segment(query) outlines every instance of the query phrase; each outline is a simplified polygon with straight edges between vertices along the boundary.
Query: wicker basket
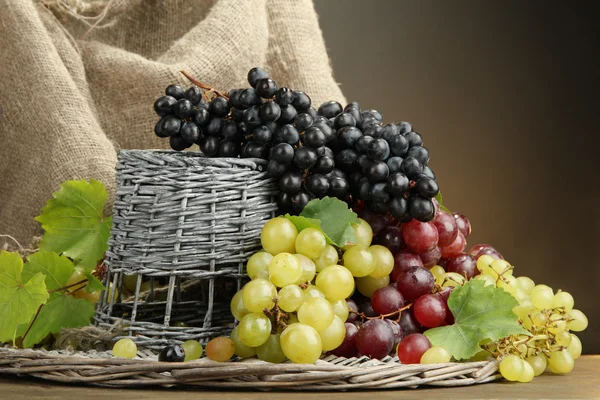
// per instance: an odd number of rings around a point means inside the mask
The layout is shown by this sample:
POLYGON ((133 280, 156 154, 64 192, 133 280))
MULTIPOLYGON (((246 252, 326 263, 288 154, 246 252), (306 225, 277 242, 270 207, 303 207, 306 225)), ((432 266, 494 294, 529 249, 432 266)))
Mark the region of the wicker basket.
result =
POLYGON ((346 390, 412 388, 420 386, 436 386, 440 387, 465 386, 493 381, 501 378, 496 360, 464 363, 402 365, 396 358, 388 357, 382 360, 372 360, 365 357, 348 359, 332 356, 319 360, 314 364, 271 364, 255 359, 222 363, 214 362, 206 358, 186 363, 171 363, 157 362, 156 357, 149 351, 139 352, 136 359, 111 358, 110 354, 93 352, 64 354, 39 350, 18 350, 0 347, 0 374, 23 375, 69 384, 84 384, 109 387, 139 387, 164 386, 217 388, 221 389, 238 388, 265 390, 340 391, 346 390))
POLYGON ((118 289, 116 297, 113 291, 104 291, 95 316, 96 325, 107 327, 121 321, 137 343, 158 349, 168 343, 193 339, 207 339, 229 332, 233 322, 229 309, 229 302, 244 277, 244 266, 248 258, 260 248, 260 231, 267 220, 273 217, 277 207, 274 198, 276 191, 275 181, 266 177, 265 160, 206 158, 197 153, 162 151, 122 150, 119 154, 117 168, 117 187, 109 249, 106 254, 107 273, 104 283, 118 289), (134 280, 134 289, 127 291, 123 281, 125 276, 134 280), (185 327, 172 326, 180 321, 191 326, 185 327))

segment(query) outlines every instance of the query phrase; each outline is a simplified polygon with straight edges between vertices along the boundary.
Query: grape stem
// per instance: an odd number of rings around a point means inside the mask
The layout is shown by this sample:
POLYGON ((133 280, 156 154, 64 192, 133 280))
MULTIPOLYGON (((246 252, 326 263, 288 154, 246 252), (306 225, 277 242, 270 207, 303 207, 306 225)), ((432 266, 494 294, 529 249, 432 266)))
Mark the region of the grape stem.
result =
MULTIPOLYGON (((49 294, 61 291, 66 290, 75 286, 77 286, 85 283, 89 281, 86 279, 83 280, 69 285, 68 285, 52 290, 48 291, 49 294)), ((80 288, 81 289, 76 289, 78 290, 82 289, 80 288)), ((69 294, 72 293, 71 291, 69 294)), ((73 291, 74 292, 77 290, 73 291)))
POLYGON ((371 320, 376 319, 383 319, 398 314, 398 318, 396 320, 397 323, 399 321, 401 316, 401 312, 408 309, 412 307, 413 303, 411 303, 391 313, 378 315, 379 316, 370 317, 365 315, 364 313, 352 310, 349 310, 350 313, 352 313, 356 314, 363 319, 371 320))
POLYGON ((180 71, 189 81, 202 89, 207 90, 207 91, 216 93, 219 96, 223 97, 228 100, 229 100, 228 96, 221 92, 199 81, 183 70, 180 71))

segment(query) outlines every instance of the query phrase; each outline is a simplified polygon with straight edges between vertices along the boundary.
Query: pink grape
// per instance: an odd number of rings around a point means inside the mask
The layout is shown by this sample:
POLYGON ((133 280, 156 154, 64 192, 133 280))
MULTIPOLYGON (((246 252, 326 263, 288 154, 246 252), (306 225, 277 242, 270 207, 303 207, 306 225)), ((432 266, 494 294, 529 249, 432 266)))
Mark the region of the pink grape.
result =
POLYGON ((385 319, 385 320, 389 325, 393 332, 394 336, 394 343, 392 348, 395 349, 402 339, 403 335, 403 331, 398 323, 389 319, 385 319))
POLYGON ((468 253, 476 259, 483 255, 489 255, 497 259, 504 259, 502 255, 493 247, 487 244, 477 244, 470 249, 468 253))
POLYGON ((358 307, 354 300, 350 299, 346 300, 348 306, 349 312, 346 322, 352 322, 356 321, 359 317, 357 313, 358 311, 358 307))
POLYGON ((388 226, 379 232, 375 238, 374 243, 381 245, 387 248, 394 254, 406 248, 402 234, 401 228, 396 226, 388 226))
POLYGON ((475 258, 469 254, 460 254, 460 255, 450 258, 447 265, 446 271, 458 273, 468 279, 470 279, 479 274, 479 270, 477 268, 477 262, 475 258))
POLYGON ((404 240, 408 248, 418 253, 423 253, 435 247, 438 242, 438 232, 434 224, 430 222, 421 222, 415 219, 414 219, 402 225, 402 232, 404 240))
POLYGON ((440 212, 437 216, 432 222, 435 226, 438 232, 439 239, 437 244, 441 247, 449 246, 456 238, 458 234, 459 230, 455 218, 451 215, 446 212, 440 212))
POLYGON ((418 322, 414 316, 414 312, 410 309, 402 311, 399 323, 399 325, 404 335, 408 335, 412 333, 420 333, 422 330, 422 326, 418 322))
POLYGON ((459 213, 454 212, 452 215, 456 221, 457 226, 460 231, 466 239, 470 234, 471 232, 471 226, 470 222, 466 216, 460 213, 459 213))
POLYGON ((404 306, 404 299, 402 295, 395 286, 387 286, 376 290, 371 297, 371 301, 372 307, 374 311, 380 314, 390 314, 396 311, 404 306))
POLYGON ((413 266, 400 270, 396 284, 397 289, 403 296, 405 300, 415 300, 422 296, 431 292, 435 284, 435 280, 431 272, 426 268, 419 266, 413 266))
POLYGON ((454 256, 457 256, 463 252, 466 246, 466 241, 463 235, 459 232, 454 242, 448 246, 441 248, 442 257, 446 258, 450 258, 454 256))
POLYGON ((374 317, 379 315, 378 313, 374 311, 371 302, 369 298, 367 298, 367 299, 361 302, 358 307, 359 311, 368 317, 374 317))
POLYGON ((415 317, 420 324, 428 328, 434 328, 444 324, 447 316, 447 307, 445 302, 441 296, 437 294, 426 294, 415 301, 413 305, 413 309, 415 317))
POLYGON ((389 221, 385 215, 374 212, 365 207, 358 212, 358 216, 366 221, 370 225, 373 232, 373 235, 377 235, 380 231, 389 225, 389 221))
POLYGON ((439 261, 441 257, 441 250, 439 246, 436 246, 436 247, 428 251, 429 252, 418 254, 421 259, 425 267, 429 268, 437 264, 439 261))
POLYGON ((394 283, 397 279, 398 275, 402 269, 412 266, 424 266, 423 262, 419 256, 409 251, 403 251, 394 255, 394 260, 395 262, 394 267, 390 275, 390 280, 394 283))
POLYGON ((356 345, 360 354, 367 356, 371 358, 381 359, 387 356, 393 348, 394 338, 394 334, 389 324, 385 321, 381 319, 372 319, 363 323, 356 336, 356 345))
POLYGON ((414 333, 404 337, 398 346, 398 356, 402 364, 419 364, 422 356, 431 346, 429 339, 425 335, 418 333, 414 333))
POLYGON ((346 334, 344 340, 340 346, 330 352, 330 353, 339 357, 344 357, 349 358, 358 356, 358 350, 356 346, 356 336, 359 330, 355 325, 347 321, 345 324, 346 334))

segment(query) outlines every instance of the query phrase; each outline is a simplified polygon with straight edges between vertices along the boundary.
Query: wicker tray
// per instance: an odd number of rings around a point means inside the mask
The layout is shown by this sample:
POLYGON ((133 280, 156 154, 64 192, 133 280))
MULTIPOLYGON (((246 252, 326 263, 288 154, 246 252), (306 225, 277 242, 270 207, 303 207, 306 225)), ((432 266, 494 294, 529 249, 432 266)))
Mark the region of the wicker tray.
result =
POLYGON ((38 350, 20 350, 3 347, 0 351, 0 374, 27 376, 63 383, 125 388, 161 386, 166 387, 225 388, 239 388, 265 390, 336 391, 371 389, 415 388, 419 386, 464 386, 489 382, 502 378, 497 372, 497 360, 488 361, 460 363, 402 365, 397 358, 387 357, 381 361, 365 358, 346 358, 331 356, 319 360, 314 364, 271 364, 255 359, 223 363, 215 362, 205 358, 196 361, 183 363, 171 363, 157 362, 155 354, 140 352, 137 359, 114 358, 105 352, 72 353, 38 350))

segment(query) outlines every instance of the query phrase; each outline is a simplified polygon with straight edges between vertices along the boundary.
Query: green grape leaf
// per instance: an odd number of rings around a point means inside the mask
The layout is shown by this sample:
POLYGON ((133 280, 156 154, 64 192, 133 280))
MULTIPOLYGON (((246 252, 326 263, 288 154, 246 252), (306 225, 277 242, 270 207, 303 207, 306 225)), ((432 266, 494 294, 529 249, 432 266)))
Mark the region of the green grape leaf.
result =
POLYGON ((41 273, 37 273, 25 282, 22 275, 23 269, 23 262, 20 256, 16 253, 10 253, 3 250, 0 254, 0 342, 6 342, 10 340, 14 343, 19 325, 28 323, 36 313, 39 306, 45 303, 49 296, 44 280, 45 276, 41 273))
POLYGON ((519 304, 514 297, 503 289, 485 285, 483 281, 477 280, 470 280, 463 286, 457 286, 449 296, 448 305, 455 319, 455 323, 451 325, 429 329, 424 333, 429 339, 433 346, 441 346, 445 349, 457 360, 469 359, 481 350, 480 343, 484 340, 489 339, 495 341, 514 334, 530 334, 518 322, 518 318, 511 309, 519 304))
POLYGON ((440 190, 439 192, 438 190, 438 194, 434 197, 437 201, 441 210, 446 212, 450 214, 452 214, 452 212, 446 207, 442 204, 443 198, 440 190))
POLYGON ((326 197, 322 199, 313 199, 306 205, 300 216, 310 219, 319 220, 321 229, 333 244, 339 247, 344 247, 345 245, 355 243, 356 239, 353 229, 351 225, 359 222, 357 215, 353 211, 349 209, 346 203, 336 198, 326 197))
POLYGON ((106 289, 100 280, 89 271, 89 272, 86 273, 86 277, 88 280, 87 286, 86 284, 85 289, 86 293, 91 293, 97 291, 106 289))
POLYGON ((63 254, 72 259, 79 265, 89 270, 95 268, 97 261, 101 259, 108 247, 108 241, 112 220, 111 216, 104 216, 103 211, 107 196, 107 191, 101 182, 94 180, 72 180, 64 183, 43 208, 41 214, 34 219, 41 223, 45 232, 40 243, 40 249, 63 254))
POLYGON ((50 333, 59 333, 62 328, 75 328, 89 325, 95 311, 95 305, 86 299, 77 299, 69 295, 60 295, 43 306, 38 316, 31 327, 23 342, 23 347, 31 347, 40 342, 50 333))
POLYGON ((48 291, 52 291, 66 286, 67 281, 74 271, 73 263, 66 257, 52 252, 45 252, 41 251, 31 255, 27 258, 28 262, 25 264, 22 275, 24 281, 28 280, 37 273, 41 273, 45 275, 45 284, 48 291))
POLYGON ((325 237, 328 244, 334 244, 334 243, 321 228, 321 224, 320 220, 316 219, 308 218, 300 216, 295 216, 288 214, 284 215, 284 217, 294 224, 296 228, 299 232, 307 228, 313 228, 317 229, 323 233, 325 237))

